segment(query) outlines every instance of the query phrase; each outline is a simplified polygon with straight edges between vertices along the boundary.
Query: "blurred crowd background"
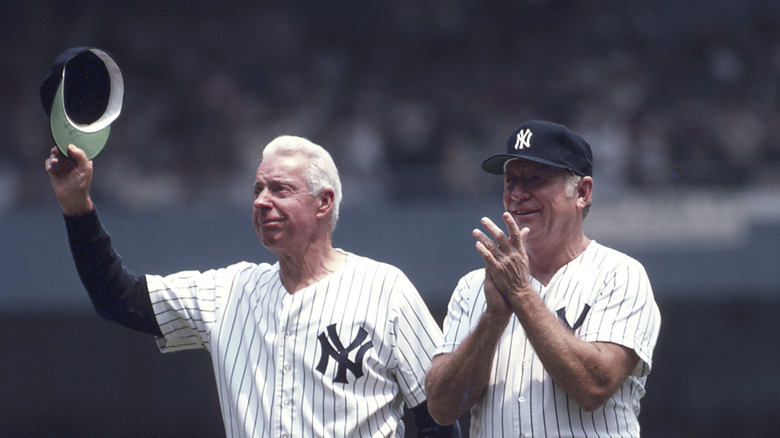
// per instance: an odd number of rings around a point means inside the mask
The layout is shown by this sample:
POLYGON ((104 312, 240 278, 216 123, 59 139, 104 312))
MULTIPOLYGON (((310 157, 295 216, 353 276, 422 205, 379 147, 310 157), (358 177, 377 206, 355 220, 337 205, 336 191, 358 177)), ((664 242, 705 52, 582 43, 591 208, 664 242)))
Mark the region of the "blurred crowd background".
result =
POLYGON ((133 272, 163 273, 272 259, 260 246, 248 221, 254 175, 263 146, 279 134, 303 135, 327 148, 334 156, 344 181, 345 208, 333 242, 346 249, 398 265, 411 278, 440 322, 457 277, 481 265, 470 234, 481 216, 501 213, 500 179, 481 172, 479 162, 504 148, 507 135, 523 120, 544 119, 565 124, 588 139, 595 153, 595 205, 585 224, 589 236, 638 258, 647 269, 664 319, 640 419, 645 437, 780 436, 780 343, 774 335, 780 304, 780 48, 780 3, 776 0, 482 0, 312 0, 297 2, 170 0, 9 0, 0 3, 0 346, 0 436, 49 437, 222 436, 222 427, 210 365, 203 351, 161 356, 149 338, 107 323, 94 314, 73 267, 62 222, 43 164, 53 144, 37 90, 58 54, 74 46, 94 46, 110 52, 121 67, 125 84, 124 106, 103 152, 96 158, 93 196, 122 256, 133 272))
POLYGON ((780 187, 780 3, 773 0, 717 1, 453 1, 400 2, 356 1, 262 2, 241 0, 228 3, 172 0, 135 2, 31 0, 0 5, 2 65, 0 111, 0 210, 51 199, 47 179, 41 177, 42 162, 51 144, 45 115, 38 99, 38 87, 57 54, 70 47, 88 45, 110 51, 124 71, 125 102, 99 166, 110 182, 98 187, 105 201, 140 207, 178 206, 215 200, 245 203, 261 147, 281 132, 302 135, 328 148, 337 160, 349 191, 345 202, 361 203, 494 194, 495 186, 484 183, 477 163, 486 156, 501 149, 509 132, 524 119, 537 118, 561 122, 584 135, 594 149, 599 192, 654 191, 688 187, 735 188, 780 187))

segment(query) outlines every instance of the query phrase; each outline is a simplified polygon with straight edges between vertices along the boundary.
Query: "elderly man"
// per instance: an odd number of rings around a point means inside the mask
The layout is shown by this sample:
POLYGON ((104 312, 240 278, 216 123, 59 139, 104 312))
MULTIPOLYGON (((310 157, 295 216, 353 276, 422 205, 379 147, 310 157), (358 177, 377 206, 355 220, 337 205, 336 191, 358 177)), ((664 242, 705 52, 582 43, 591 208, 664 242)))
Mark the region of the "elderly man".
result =
POLYGON ((504 176, 503 204, 507 235, 487 217, 481 221, 488 234, 475 229, 476 247, 486 267, 463 276, 453 294, 444 324, 445 343, 438 350, 426 379, 429 409, 436 422, 449 424, 471 409, 471 437, 639 436, 638 411, 660 326, 660 317, 645 270, 636 260, 587 238, 583 231, 583 220, 590 207, 593 188, 591 148, 583 138, 561 125, 531 120, 519 126, 508 138, 506 153, 490 157, 481 164, 484 171, 504 176))
POLYGON ((165 276, 153 275, 135 276, 124 267, 101 224, 90 195, 93 166, 81 149, 69 146, 70 160, 53 148, 45 165, 64 214, 71 248, 81 278, 98 313, 105 318, 157 337, 158 346, 164 353, 200 347, 210 351, 227 437, 384 437, 404 435, 403 407, 413 408, 418 436, 453 436, 458 427, 441 427, 430 421, 422 382, 434 351, 442 342, 441 332, 414 286, 399 269, 332 247, 331 235, 338 219, 341 185, 335 164, 325 149, 301 137, 281 136, 267 145, 255 177, 253 212, 254 226, 262 244, 279 258, 275 264, 245 262, 203 272, 187 271, 165 276))

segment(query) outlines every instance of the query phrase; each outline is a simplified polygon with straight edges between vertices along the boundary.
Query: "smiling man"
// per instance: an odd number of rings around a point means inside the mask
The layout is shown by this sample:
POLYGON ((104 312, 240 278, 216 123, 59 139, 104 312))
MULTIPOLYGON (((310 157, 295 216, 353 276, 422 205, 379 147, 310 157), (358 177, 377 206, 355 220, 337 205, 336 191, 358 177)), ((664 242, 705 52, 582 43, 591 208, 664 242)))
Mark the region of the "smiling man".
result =
POLYGON ((135 275, 126 269, 102 226, 90 196, 93 167, 83 150, 70 145, 68 159, 54 147, 45 165, 62 209, 77 270, 97 312, 106 319, 157 337, 157 345, 163 353, 202 348, 210 352, 227 437, 404 437, 404 409, 412 409, 418 437, 458 437, 458 426, 441 427, 432 421, 427 410, 423 382, 434 351, 442 342, 442 333, 411 281, 398 268, 333 247, 331 237, 339 216, 341 185, 336 166, 327 150, 301 137, 281 136, 266 145, 256 173, 252 206, 254 227, 262 244, 279 258, 275 264, 244 262, 202 272, 186 271, 165 275, 135 275))
POLYGON ((589 144, 563 125, 533 120, 520 125, 507 140, 506 153, 493 156, 481 163, 484 171, 504 176, 503 204, 506 232, 486 217, 481 222, 487 233, 474 229, 476 247, 486 266, 461 278, 453 294, 444 324, 445 343, 438 350, 426 379, 429 409, 435 420, 442 424, 451 424, 470 409, 472 437, 640 436, 638 414, 660 326, 660 315, 644 268, 636 260, 587 238, 583 231, 583 221, 591 206, 593 158, 589 144))

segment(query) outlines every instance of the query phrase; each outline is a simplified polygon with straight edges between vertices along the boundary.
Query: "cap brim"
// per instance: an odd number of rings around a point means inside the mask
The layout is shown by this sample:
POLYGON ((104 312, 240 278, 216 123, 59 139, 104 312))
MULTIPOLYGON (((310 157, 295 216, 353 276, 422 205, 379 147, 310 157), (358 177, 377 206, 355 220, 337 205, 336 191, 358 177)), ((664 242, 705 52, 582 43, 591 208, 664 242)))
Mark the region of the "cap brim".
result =
POLYGON ((49 74, 41 85, 41 101, 49 117, 52 136, 59 150, 67 156, 67 146, 72 144, 84 150, 89 158, 93 158, 101 152, 109 137, 111 123, 120 115, 124 92, 124 84, 119 67, 109 54, 99 49, 86 47, 80 47, 67 50, 58 56, 49 74), (96 67, 94 61, 88 62, 83 58, 75 60, 88 52, 96 58, 101 67, 96 67), (103 81, 109 81, 108 95, 100 88, 103 81), (99 108, 104 105, 102 114, 88 111, 91 108, 99 108), (76 62, 73 71, 69 70, 71 61, 76 62))
POLYGON ((569 169, 567 167, 546 159, 528 155, 521 155, 501 154, 490 157, 482 162, 481 166, 483 170, 489 173, 503 176, 505 163, 510 160, 515 159, 527 160, 557 168, 564 169, 569 169))
POLYGON ((104 147, 108 139, 110 131, 110 124, 95 132, 86 132, 76 129, 71 123, 66 116, 63 98, 63 82, 60 82, 52 104, 50 116, 50 126, 53 138, 58 148, 64 155, 68 156, 68 145, 72 144, 85 151, 88 158, 91 159, 98 155, 104 147))

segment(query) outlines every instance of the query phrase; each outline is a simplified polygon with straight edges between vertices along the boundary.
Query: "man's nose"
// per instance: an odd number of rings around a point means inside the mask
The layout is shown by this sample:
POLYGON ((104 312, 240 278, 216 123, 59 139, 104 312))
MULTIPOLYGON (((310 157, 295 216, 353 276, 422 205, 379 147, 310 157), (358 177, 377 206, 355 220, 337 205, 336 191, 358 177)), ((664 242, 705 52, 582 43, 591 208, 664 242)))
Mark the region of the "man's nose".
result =
POLYGON ((514 184, 510 191, 510 195, 511 199, 515 201, 519 201, 530 197, 530 192, 524 183, 518 183, 514 184))
POLYGON ((264 189, 258 192, 257 191, 253 204, 254 207, 257 208, 269 207, 270 205, 268 194, 268 189, 264 189))

